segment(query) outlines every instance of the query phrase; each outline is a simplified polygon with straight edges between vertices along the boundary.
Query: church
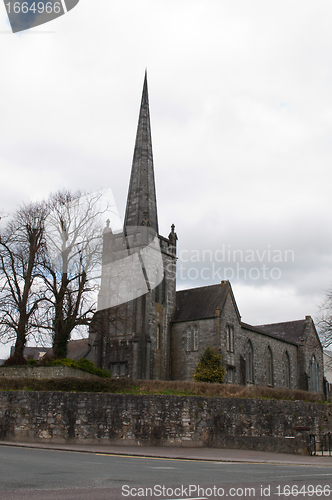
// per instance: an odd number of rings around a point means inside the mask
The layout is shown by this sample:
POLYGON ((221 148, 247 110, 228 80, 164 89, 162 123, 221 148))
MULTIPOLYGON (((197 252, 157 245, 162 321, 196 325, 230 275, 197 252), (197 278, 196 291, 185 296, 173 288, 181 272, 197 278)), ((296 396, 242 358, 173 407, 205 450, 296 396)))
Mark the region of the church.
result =
POLYGON ((145 75, 123 230, 119 232, 113 232, 108 220, 103 235, 103 246, 102 275, 98 301, 98 308, 90 327, 91 356, 97 366, 110 370, 114 376, 129 376, 134 379, 193 380, 195 368, 207 346, 212 346, 222 354, 225 371, 225 382, 229 383, 309 390, 323 392, 323 352, 314 323, 310 316, 295 321, 255 326, 243 322, 229 281, 192 289, 176 291, 177 235, 172 223, 168 237, 159 234, 151 135, 147 75, 145 75))

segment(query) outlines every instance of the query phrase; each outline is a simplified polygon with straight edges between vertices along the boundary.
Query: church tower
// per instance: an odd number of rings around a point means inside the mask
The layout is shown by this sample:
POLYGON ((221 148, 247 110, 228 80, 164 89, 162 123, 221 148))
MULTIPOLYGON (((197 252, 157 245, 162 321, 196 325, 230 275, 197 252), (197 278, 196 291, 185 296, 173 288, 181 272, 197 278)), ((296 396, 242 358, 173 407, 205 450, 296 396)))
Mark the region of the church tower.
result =
POLYGON ((102 278, 98 301, 98 310, 91 324, 90 336, 94 341, 95 364, 110 371, 116 376, 129 376, 135 379, 157 379, 166 380, 170 378, 170 323, 175 306, 176 294, 176 245, 177 237, 174 224, 167 239, 159 234, 151 134, 147 76, 146 72, 143 89, 127 201, 123 232, 114 234, 107 223, 103 236, 103 247, 102 278))

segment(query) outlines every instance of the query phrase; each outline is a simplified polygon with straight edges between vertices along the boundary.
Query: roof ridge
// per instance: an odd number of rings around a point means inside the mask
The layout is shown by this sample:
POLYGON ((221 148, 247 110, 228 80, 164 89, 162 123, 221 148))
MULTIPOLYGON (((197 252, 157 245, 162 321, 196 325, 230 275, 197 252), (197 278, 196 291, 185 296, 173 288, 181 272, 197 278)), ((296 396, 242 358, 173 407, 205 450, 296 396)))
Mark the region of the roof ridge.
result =
POLYGON ((223 283, 223 282, 217 284, 207 285, 199 287, 190 288, 179 290, 176 291, 176 293, 182 292, 186 292, 194 290, 201 290, 204 288, 221 287, 222 284, 222 287, 227 286, 229 283, 229 281, 227 281, 223 283))
POLYGON ((258 327, 268 326, 279 325, 292 323, 301 322, 305 322, 308 320, 304 319, 300 319, 298 320, 294 320, 284 321, 273 323, 266 323, 258 325, 254 325, 258 327))

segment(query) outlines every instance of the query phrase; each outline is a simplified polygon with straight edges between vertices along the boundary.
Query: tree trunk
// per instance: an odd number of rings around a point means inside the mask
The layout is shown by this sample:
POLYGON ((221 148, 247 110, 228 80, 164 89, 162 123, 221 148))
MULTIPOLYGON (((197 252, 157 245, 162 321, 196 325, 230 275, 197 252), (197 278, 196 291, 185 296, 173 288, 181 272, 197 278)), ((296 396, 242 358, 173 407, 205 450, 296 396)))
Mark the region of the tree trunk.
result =
POLYGON ((55 310, 53 323, 54 327, 53 342, 53 353, 56 359, 66 358, 68 349, 68 343, 70 336, 70 331, 68 335, 68 328, 64 317, 65 313, 64 308, 64 302, 66 291, 68 284, 67 274, 63 272, 61 286, 59 291, 56 295, 55 302, 55 310))
POLYGON ((70 337, 70 331, 68 335, 68 333, 65 328, 63 324, 57 324, 54 334, 53 343, 53 353, 56 359, 60 359, 68 357, 67 356, 68 348, 68 344, 70 337))
POLYGON ((24 363, 24 350, 26 342, 26 327, 28 319, 23 313, 20 318, 20 319, 17 331, 17 335, 13 358, 14 356, 18 363, 24 363))

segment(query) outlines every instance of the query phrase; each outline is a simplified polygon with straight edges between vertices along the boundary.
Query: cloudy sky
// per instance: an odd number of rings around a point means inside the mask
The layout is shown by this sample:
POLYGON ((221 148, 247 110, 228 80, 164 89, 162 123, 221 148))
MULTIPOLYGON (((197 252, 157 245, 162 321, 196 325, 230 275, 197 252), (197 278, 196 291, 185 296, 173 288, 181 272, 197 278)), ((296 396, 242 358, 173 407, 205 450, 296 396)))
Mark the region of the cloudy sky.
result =
MULTIPOLYGON (((124 211, 145 68, 148 76, 160 233, 166 237, 173 222, 178 233, 179 267, 178 286, 183 288, 207 285, 230 278, 243 321, 258 324, 316 316, 325 291, 332 281, 332 200, 331 196, 332 122, 332 5, 330 1, 276 0, 80 0, 79 4, 67 14, 49 23, 18 34, 11 34, 4 5, 0 10, 1 94, 0 130, 1 192, 0 210, 6 213, 23 202, 47 197, 50 192, 63 188, 90 190, 112 189, 121 217, 124 211)), ((0 358, 8 351, 0 346, 0 358)))

